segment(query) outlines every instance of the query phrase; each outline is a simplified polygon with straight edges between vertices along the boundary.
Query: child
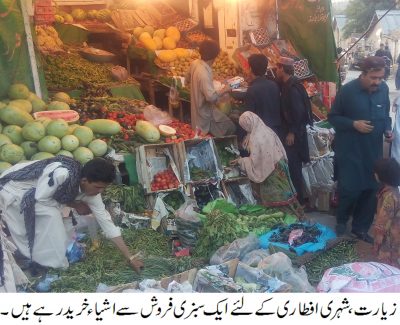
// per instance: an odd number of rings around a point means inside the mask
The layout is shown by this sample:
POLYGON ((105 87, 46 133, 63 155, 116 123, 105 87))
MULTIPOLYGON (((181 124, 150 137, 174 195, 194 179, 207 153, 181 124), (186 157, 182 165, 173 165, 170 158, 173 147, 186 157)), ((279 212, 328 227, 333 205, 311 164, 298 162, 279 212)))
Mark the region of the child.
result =
POLYGON ((378 202, 374 225, 374 250, 381 262, 400 268, 400 195, 398 186, 400 186, 400 166, 394 158, 378 160, 375 164, 374 169, 375 176, 378 182, 382 183, 382 189, 377 193, 378 202))

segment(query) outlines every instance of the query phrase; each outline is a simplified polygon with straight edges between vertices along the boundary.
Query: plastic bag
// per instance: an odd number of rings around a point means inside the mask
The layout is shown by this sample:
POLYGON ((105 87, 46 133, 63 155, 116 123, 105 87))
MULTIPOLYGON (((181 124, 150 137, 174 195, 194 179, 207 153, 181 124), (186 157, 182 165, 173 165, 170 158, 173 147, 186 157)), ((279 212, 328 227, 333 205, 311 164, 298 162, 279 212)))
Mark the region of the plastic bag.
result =
POLYGON ((325 271, 322 279, 317 287, 317 292, 344 292, 367 293, 400 292, 400 270, 392 266, 380 263, 372 262, 355 262, 336 267, 331 268, 325 271))
POLYGON ((175 78, 173 78, 173 82, 171 86, 170 85, 169 96, 169 105, 173 108, 178 108, 180 104, 179 92, 177 88, 177 82, 175 78))
POLYGON ((146 106, 143 113, 146 120, 153 124, 153 125, 157 126, 161 124, 169 124, 173 121, 172 120, 170 116, 167 112, 162 111, 158 108, 153 105, 150 105, 146 106))
POLYGON ((223 246, 218 249, 213 255, 210 260, 210 265, 216 265, 221 264, 227 261, 237 258, 241 259, 248 253, 258 248, 259 248, 259 242, 258 237, 253 234, 251 234, 244 238, 234 240, 232 243, 223 246))
POLYGON ((257 267, 260 261, 270 255, 269 250, 267 249, 256 249, 246 254, 241 260, 241 262, 249 266, 253 267, 257 267))
POLYGON ((176 212, 176 220, 177 234, 181 242, 184 247, 193 247, 196 245, 202 224, 201 220, 198 216, 198 213, 194 209, 198 209, 196 201, 192 199, 188 199, 176 212))
POLYGON ((244 292, 255 292, 262 293, 266 292, 270 293, 277 292, 291 292, 291 286, 281 281, 277 277, 272 277, 264 273, 261 269, 249 266, 243 263, 239 262, 236 271, 234 279, 237 284, 242 286, 244 292))
POLYGON ((218 292, 222 293, 233 292, 243 292, 243 287, 235 283, 233 279, 229 275, 229 267, 225 264, 220 265, 212 265, 198 271, 195 278, 193 286, 195 292, 218 292))
POLYGON ((114 66, 111 70, 111 74, 113 79, 117 81, 124 81, 128 79, 129 75, 127 69, 121 66, 114 66))
POLYGON ((297 269, 292 266, 292 263, 289 257, 283 253, 279 252, 269 256, 265 258, 259 263, 258 268, 262 269, 266 274, 271 276, 276 277, 280 280, 291 285, 292 287, 292 292, 315 292, 315 289, 311 285, 308 280, 307 274, 305 271, 304 267, 297 269))

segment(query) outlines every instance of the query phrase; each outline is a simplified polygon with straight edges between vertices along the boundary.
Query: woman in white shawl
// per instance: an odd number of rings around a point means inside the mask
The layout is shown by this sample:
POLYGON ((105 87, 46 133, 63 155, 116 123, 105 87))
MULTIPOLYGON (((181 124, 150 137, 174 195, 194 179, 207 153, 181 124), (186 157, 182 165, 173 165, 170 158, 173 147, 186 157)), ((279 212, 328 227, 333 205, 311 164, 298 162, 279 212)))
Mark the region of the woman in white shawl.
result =
POLYGON ((242 128, 248 133, 243 142, 243 147, 249 151, 250 156, 241 158, 231 162, 233 164, 238 164, 252 182, 256 184, 256 188, 259 193, 262 204, 268 206, 289 206, 296 214, 301 215, 301 209, 296 197, 296 192, 289 175, 286 152, 280 140, 273 130, 266 126, 260 118, 254 113, 247 111, 240 116, 239 123, 242 128))

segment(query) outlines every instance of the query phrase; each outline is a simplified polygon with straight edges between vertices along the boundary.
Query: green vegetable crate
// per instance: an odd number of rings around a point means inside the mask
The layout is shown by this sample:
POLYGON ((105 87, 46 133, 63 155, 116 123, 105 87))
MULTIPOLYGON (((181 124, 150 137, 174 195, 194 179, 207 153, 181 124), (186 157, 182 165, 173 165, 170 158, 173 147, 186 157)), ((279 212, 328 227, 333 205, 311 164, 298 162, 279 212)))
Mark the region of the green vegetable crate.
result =
POLYGON ((171 144, 151 144, 139 146, 135 149, 136 157, 136 164, 139 181, 142 184, 146 194, 150 194, 160 192, 168 192, 173 191, 179 188, 183 185, 182 179, 183 179, 181 171, 179 156, 179 152, 177 144, 169 143, 171 144), (152 184, 155 178, 154 176, 158 173, 166 170, 171 168, 177 179, 180 185, 177 187, 172 187, 161 190, 157 189, 157 190, 152 189, 152 184))
POLYGON ((220 168, 223 172, 223 179, 231 179, 240 178, 240 170, 238 166, 232 167, 230 166, 230 162, 240 157, 238 155, 226 149, 228 147, 232 147, 238 152, 239 148, 238 143, 237 136, 226 136, 222 137, 213 138, 214 144, 215 142, 217 160, 220 168))

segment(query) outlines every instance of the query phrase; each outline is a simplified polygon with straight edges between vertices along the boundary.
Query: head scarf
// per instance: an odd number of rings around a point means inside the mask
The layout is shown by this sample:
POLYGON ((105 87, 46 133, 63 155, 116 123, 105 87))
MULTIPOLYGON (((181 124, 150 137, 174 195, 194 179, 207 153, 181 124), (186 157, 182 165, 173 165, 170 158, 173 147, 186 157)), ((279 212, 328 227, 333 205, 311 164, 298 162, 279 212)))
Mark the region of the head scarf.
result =
POLYGON ((280 140, 273 130, 266 126, 260 118, 254 113, 247 111, 240 116, 239 123, 240 125, 247 133, 244 143, 246 148, 250 153, 250 157, 240 158, 239 160, 239 164, 242 170, 244 170, 250 180, 256 183, 262 183, 274 170, 276 165, 282 158, 287 159, 285 150, 280 140))

